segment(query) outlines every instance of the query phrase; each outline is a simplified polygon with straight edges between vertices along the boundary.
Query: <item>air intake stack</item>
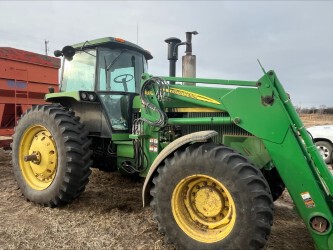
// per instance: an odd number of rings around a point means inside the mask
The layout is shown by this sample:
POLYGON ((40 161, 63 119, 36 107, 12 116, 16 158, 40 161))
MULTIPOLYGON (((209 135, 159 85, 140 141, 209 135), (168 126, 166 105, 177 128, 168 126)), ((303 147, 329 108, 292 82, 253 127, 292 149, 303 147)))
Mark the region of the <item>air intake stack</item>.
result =
MULTIPOLYGON (((173 37, 166 39, 165 42, 168 43, 168 51, 169 69, 169 76, 174 77, 176 74, 176 63, 178 59, 178 46, 180 45, 181 41, 180 39, 173 37)), ((174 84, 174 82, 170 82, 170 84, 174 84)))

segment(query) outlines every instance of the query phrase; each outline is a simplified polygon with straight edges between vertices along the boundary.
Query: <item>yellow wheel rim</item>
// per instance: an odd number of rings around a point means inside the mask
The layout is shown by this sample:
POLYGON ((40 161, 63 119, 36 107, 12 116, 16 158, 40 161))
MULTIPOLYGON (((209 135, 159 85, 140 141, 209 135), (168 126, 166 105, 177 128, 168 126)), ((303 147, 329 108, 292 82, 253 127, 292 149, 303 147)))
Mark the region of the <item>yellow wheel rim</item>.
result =
POLYGON ((36 190, 43 190, 49 187, 54 179, 56 173, 58 156, 56 148, 56 144, 50 132, 44 127, 40 125, 33 125, 27 129, 23 135, 20 143, 19 154, 19 162, 21 171, 24 179, 28 185, 32 188, 36 190))
POLYGON ((198 241, 206 243, 212 243, 222 240, 228 236, 234 227, 236 219, 236 213, 235 204, 230 193, 221 182, 209 176, 203 175, 192 175, 181 180, 174 190, 171 202, 173 215, 179 227, 190 237, 198 241))

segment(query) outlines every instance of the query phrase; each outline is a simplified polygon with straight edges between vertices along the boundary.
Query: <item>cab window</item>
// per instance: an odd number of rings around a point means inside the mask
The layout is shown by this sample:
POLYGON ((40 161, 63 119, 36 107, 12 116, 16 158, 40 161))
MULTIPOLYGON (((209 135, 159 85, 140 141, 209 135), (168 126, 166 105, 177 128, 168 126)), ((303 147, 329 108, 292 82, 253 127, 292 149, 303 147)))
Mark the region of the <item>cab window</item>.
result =
POLYGON ((129 92, 134 93, 138 93, 140 88, 140 79, 141 75, 145 72, 146 66, 146 61, 143 55, 137 52, 124 49, 108 49, 104 48, 99 50, 99 56, 98 73, 99 73, 97 86, 97 90, 102 91, 129 92))
POLYGON ((92 91, 94 90, 95 80, 96 53, 95 50, 85 50, 87 51, 76 52, 76 53, 71 61, 64 60, 64 69, 62 81, 61 86, 61 91, 72 91, 81 90, 92 91))

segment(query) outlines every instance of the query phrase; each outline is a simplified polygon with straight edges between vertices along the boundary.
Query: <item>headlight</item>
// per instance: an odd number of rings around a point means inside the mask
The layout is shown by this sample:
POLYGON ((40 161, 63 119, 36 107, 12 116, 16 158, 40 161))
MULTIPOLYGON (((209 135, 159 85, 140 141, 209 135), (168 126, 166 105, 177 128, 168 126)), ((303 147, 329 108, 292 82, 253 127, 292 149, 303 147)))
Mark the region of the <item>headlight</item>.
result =
POLYGON ((88 95, 89 101, 95 101, 96 100, 96 96, 94 94, 90 93, 88 95))
POLYGON ((81 92, 80 95, 82 100, 88 100, 88 94, 85 92, 81 92))

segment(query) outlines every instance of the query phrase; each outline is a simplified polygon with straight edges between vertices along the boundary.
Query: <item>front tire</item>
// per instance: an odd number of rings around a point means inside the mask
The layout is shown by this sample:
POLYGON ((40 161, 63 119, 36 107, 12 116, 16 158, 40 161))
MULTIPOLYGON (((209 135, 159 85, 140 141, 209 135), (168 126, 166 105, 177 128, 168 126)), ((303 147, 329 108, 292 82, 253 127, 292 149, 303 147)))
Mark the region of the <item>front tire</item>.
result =
POLYGON ((166 234, 167 238, 179 248, 192 249, 258 249, 264 246, 272 224, 273 216, 273 203, 269 187, 260 171, 252 165, 242 156, 229 148, 211 143, 206 143, 201 145, 192 145, 183 150, 176 151, 174 155, 166 159, 164 164, 158 168, 158 174, 154 177, 151 192, 153 198, 151 204, 161 232, 166 234))
POLYGON ((73 112, 59 105, 38 105, 29 110, 21 119, 15 129, 12 148, 12 160, 14 172, 18 185, 24 195, 27 199, 36 203, 51 207, 61 206, 71 202, 83 192, 89 180, 91 162, 90 158, 91 152, 89 149, 90 142, 87 138, 87 132, 83 129, 83 125, 79 122, 79 118, 74 116, 73 112))
POLYGON ((285 189, 285 185, 281 177, 276 168, 275 166, 273 169, 269 170, 262 169, 262 173, 266 180, 269 185, 271 192, 273 200, 274 201, 275 201, 281 196, 285 189))

